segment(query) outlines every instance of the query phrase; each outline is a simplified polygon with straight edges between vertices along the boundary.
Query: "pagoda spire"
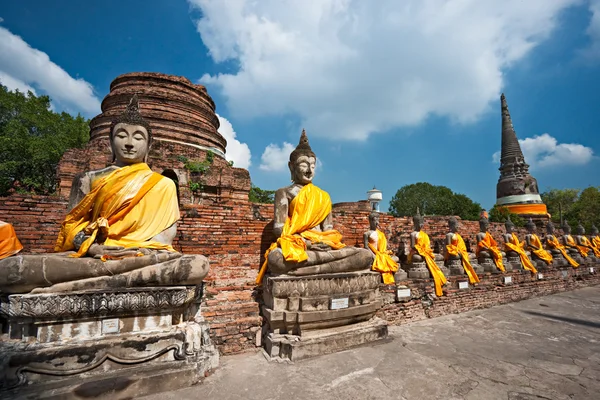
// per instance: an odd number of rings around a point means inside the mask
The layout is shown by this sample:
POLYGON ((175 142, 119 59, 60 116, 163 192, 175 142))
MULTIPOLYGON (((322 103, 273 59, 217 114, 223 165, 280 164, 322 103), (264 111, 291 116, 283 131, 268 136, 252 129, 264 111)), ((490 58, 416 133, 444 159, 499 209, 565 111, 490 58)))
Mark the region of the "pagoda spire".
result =
POLYGON ((502 93, 501 98, 502 129, 501 154, 501 166, 506 164, 515 162, 517 157, 522 161, 524 161, 524 157, 514 129, 504 93, 502 93))

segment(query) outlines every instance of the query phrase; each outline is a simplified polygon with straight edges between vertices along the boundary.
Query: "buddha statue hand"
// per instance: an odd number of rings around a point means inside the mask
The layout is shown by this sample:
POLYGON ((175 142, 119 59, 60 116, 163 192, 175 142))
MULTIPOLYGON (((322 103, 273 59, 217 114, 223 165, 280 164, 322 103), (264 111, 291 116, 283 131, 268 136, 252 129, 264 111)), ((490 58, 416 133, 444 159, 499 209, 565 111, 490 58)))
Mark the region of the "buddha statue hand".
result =
POLYGON ((307 249, 313 251, 328 251, 332 250, 332 247, 326 244, 322 243, 313 243, 309 241, 308 241, 307 245, 307 249))
POLYGON ((140 248, 125 248, 121 246, 106 246, 95 243, 90 246, 87 252, 87 256, 99 259, 104 256, 108 256, 116 258, 134 257, 140 254, 144 255, 148 255, 152 253, 152 249, 140 248))

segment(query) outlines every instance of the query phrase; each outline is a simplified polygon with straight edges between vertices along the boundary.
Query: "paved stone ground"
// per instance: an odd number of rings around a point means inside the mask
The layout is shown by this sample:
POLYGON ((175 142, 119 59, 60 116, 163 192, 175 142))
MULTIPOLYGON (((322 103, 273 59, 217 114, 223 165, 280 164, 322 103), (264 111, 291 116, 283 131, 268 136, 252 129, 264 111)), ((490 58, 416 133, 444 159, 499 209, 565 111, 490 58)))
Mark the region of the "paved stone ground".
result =
POLYGON ((549 399, 600 399, 600 287, 592 287, 488 309, 437 318, 390 329, 392 339, 375 344, 291 364, 268 363, 260 353, 223 357, 221 367, 201 385, 173 392, 146 396, 144 400, 215 399, 309 399, 314 400, 347 399, 478 399, 530 400, 549 399))

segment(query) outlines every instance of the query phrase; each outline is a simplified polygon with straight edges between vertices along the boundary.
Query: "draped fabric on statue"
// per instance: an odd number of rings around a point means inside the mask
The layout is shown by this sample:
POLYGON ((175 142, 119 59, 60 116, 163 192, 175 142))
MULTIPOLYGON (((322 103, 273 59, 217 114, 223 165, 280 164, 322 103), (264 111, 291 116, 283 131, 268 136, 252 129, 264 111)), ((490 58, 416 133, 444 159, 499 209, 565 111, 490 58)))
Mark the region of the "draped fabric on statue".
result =
POLYGON ((581 248, 585 248, 587 250, 587 254, 589 254, 589 251, 592 251, 596 257, 600 257, 600 249, 596 248, 592 243, 586 236, 581 236, 581 240, 583 244, 582 246, 577 245, 581 252, 581 248))
POLYGON ((579 265, 575 260, 568 255, 565 246, 561 245, 558 240, 553 236, 549 236, 547 239, 548 246, 552 249, 556 249, 560 251, 563 256, 569 263, 572 267, 577 268, 579 265))
POLYGON ((283 227, 282 234, 269 248, 265 254, 265 260, 256 279, 258 285, 266 272, 269 253, 280 246, 285 261, 300 262, 307 260, 306 244, 303 238, 309 240, 313 243, 323 243, 334 249, 340 249, 346 246, 342 242, 342 235, 336 229, 323 232, 311 229, 320 225, 331 212, 332 205, 329 194, 313 184, 307 184, 300 190, 298 194, 290 203, 287 217, 283 227))
POLYGON ((498 269, 505 273, 505 269, 503 265, 502 252, 497 248, 497 243, 490 233, 488 231, 485 236, 482 240, 478 242, 476 253, 478 256, 481 250, 486 250, 490 252, 498 269))
POLYGON ((470 261, 465 243, 463 239, 460 234, 454 233, 452 237, 451 244, 446 245, 447 252, 447 256, 450 255, 456 256, 460 256, 461 260, 464 270, 468 276, 470 284, 478 283, 480 281, 475 271, 472 266, 470 261))
POLYGON ((6 258, 16 254, 24 248, 17 237, 13 227, 11 224, 5 223, 0 221, 0 259, 6 258))
POLYGON ((532 245, 536 247, 529 246, 529 250, 530 250, 539 258, 548 264, 552 263, 552 257, 551 253, 544 249, 543 248, 541 241, 537 235, 531 234, 530 240, 532 245))
POLYGON ((586 258, 589 252, 589 249, 583 246, 579 246, 575 241, 571 235, 566 235, 566 247, 570 247, 576 249, 580 253, 582 257, 586 258))
POLYGON ((545 204, 512 204, 514 205, 509 205, 503 206, 506 208, 512 213, 521 215, 525 214, 540 215, 547 215, 547 208, 545 204))
MULTIPOLYGON (((423 257, 430 272, 434 280, 436 296, 443 296, 442 286, 446 284, 447 280, 440 268, 437 265, 434 260, 434 254, 432 249, 431 249, 429 236, 424 231, 418 231, 417 238, 414 248, 422 258, 423 257)), ((410 263, 412 260, 412 252, 410 253, 411 258, 410 263)))
POLYGON ((368 246, 375 255, 375 259, 372 268, 373 271, 381 272, 385 285, 395 284, 394 273, 398 271, 398 265, 391 257, 392 252, 387 249, 387 239, 384 233, 378 229, 376 231, 378 239, 376 248, 372 243, 369 237, 368 246))
POLYGON ((62 225, 55 247, 55 251, 66 251, 74 249, 73 240, 76 234, 82 230, 89 236, 83 243, 78 252, 71 255, 73 257, 80 257, 85 255, 98 236, 105 238, 103 244, 107 246, 121 246, 125 248, 134 247, 175 251, 171 245, 149 240, 174 224, 180 217, 175 184, 168 178, 153 172, 144 162, 120 168, 92 183, 92 189, 68 215, 62 225))
POLYGON ((524 243, 520 242, 516 234, 512 233, 510 241, 505 243, 507 249, 511 250, 518 253, 522 264, 525 269, 530 271, 533 273, 538 273, 534 265, 525 252, 524 247, 524 243))
POLYGON ((591 239, 591 244, 593 249, 596 256, 596 257, 600 258, 600 236, 596 236, 591 239))

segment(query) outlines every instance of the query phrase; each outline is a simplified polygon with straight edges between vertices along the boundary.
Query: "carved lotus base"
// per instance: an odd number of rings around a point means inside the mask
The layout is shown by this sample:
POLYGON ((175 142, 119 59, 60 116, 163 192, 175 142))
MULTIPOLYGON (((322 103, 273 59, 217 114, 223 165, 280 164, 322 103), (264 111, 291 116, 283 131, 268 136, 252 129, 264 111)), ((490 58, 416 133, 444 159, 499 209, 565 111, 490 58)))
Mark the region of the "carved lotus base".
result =
POLYGON ((383 305, 379 296, 380 274, 376 272, 351 272, 297 277, 289 276, 266 277, 263 285, 263 301, 262 313, 266 321, 265 330, 266 336, 264 342, 266 353, 269 358, 279 358, 293 360, 310 357, 313 350, 304 350, 293 353, 298 346, 277 345, 289 339, 295 342, 300 340, 305 344, 310 343, 310 348, 321 348, 323 354, 338 351, 359 344, 387 336, 387 324, 385 323, 385 332, 378 328, 378 334, 365 334, 361 340, 351 334, 356 324, 365 323, 369 326, 369 322, 383 305), (345 335, 349 335, 350 339, 346 339, 345 335))
POLYGON ((86 291, 62 294, 12 295, 0 299, 0 314, 3 325, 3 349, 0 364, 0 398, 26 398, 63 399, 92 397, 96 399, 112 399, 129 398, 191 385, 199 381, 209 372, 218 366, 219 358, 218 352, 210 340, 209 327, 199 312, 199 303, 202 293, 202 286, 194 287, 163 287, 102 291, 86 291))

